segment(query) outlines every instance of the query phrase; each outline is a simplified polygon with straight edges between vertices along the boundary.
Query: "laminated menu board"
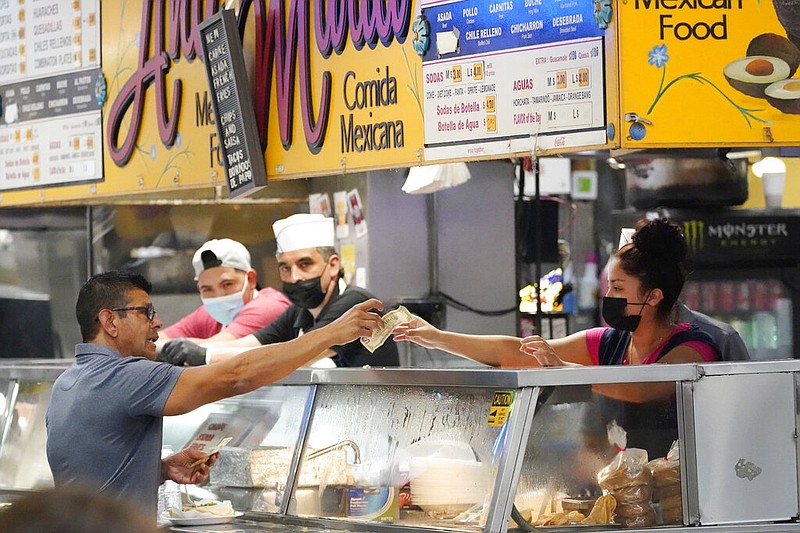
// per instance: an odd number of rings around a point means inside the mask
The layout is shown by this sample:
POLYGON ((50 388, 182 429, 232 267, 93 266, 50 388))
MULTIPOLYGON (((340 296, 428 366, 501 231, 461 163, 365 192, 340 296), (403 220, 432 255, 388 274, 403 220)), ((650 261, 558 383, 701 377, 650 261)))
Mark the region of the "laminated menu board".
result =
POLYGON ((0 1, 0 191, 33 190, 79 183, 93 183, 103 181, 103 155, 102 110, 106 97, 106 81, 100 67, 100 0, 83 0, 72 2, 18 2, 0 1))
POLYGON ((425 126, 425 159, 476 158, 528 151, 562 151, 606 143, 604 59, 604 30, 597 25, 594 2, 550 2, 541 0, 509 1, 487 3, 477 0, 421 1, 422 14, 415 22, 414 32, 424 36, 416 45, 422 57, 425 126))
POLYGON ((268 185, 263 154, 261 150, 240 38, 233 10, 221 10, 198 26, 204 61, 220 144, 230 197, 248 195, 268 185))
POLYGON ((196 450, 203 453, 211 453, 221 445, 227 444, 239 437, 242 428, 236 426, 235 421, 228 415, 217 413, 210 414, 184 447, 196 450))

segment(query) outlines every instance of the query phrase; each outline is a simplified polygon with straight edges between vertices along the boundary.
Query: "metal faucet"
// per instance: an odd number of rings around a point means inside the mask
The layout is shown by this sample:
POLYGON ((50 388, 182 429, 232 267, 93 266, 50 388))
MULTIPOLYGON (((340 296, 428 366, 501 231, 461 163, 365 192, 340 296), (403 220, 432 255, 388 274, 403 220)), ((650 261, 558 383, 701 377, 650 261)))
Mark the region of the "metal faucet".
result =
POLYGON ((306 456, 306 460, 312 459, 344 447, 350 447, 354 455, 354 460, 353 464, 360 464, 360 450, 356 443, 350 440, 343 440, 334 444, 314 451, 306 456))

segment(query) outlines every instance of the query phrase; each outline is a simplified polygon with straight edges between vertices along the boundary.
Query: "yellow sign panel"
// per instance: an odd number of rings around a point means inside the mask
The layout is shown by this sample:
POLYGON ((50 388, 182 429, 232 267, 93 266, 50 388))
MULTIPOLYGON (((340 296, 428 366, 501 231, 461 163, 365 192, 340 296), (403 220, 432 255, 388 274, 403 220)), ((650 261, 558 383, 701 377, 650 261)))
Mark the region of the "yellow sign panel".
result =
MULTIPOLYGON (((352 3, 299 0, 255 0, 236 16, 242 22, 244 52, 269 180, 414 165, 421 160, 423 141, 421 60, 414 49, 415 34, 411 30, 416 9, 414 0, 383 0, 380 15, 369 10, 349 10, 352 3)), ((224 2, 152 2, 141 0, 103 3, 101 15, 102 67, 107 83, 107 99, 103 107, 104 179, 99 183, 5 193, 0 198, 0 206, 71 201, 100 201, 106 197, 226 185, 206 75, 200 60, 197 25, 217 11, 224 2)))
MULTIPOLYGON (((421 59, 414 49, 415 34, 411 30, 416 11, 413 0, 381 0, 381 14, 358 8, 351 13, 352 2, 328 2, 301 0, 283 0, 287 5, 287 40, 291 26, 292 9, 297 9, 296 20, 307 20, 297 26, 296 50, 289 44, 274 51, 275 56, 272 80, 268 80, 261 69, 254 79, 256 101, 259 97, 258 87, 269 84, 268 119, 267 172, 270 177, 299 177, 336 174, 347 171, 410 166, 421 162, 423 144, 421 59), (298 63, 293 83, 288 84, 280 71, 293 59, 298 63), (327 12, 319 18, 314 10, 321 5, 327 12), (310 64, 304 68, 304 56, 308 52, 310 64)), ((254 33, 256 42, 262 39, 256 27, 254 33)), ((258 63, 258 45, 253 49, 258 63)))
POLYGON ((507 420, 512 407, 515 393, 512 389, 508 391, 494 391, 493 398, 489 412, 488 425, 494 427, 501 427, 507 420))
POLYGON ((621 135, 620 141, 623 148, 761 146, 796 145, 800 140, 800 80, 795 72, 800 62, 800 13, 792 0, 624 0, 617 3, 620 70, 621 135))

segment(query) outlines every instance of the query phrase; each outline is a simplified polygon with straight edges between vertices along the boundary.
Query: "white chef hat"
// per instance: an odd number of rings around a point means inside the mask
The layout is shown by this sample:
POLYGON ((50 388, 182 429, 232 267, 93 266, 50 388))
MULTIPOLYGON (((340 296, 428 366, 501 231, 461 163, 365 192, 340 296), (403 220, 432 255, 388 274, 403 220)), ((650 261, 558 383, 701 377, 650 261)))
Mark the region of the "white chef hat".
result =
POLYGON ((277 252, 282 253, 301 249, 323 247, 335 247, 334 223, 333 218, 324 216, 320 214, 294 214, 287 218, 276 221, 273 225, 273 229, 277 243, 277 252))
POLYGON ((216 239, 210 240, 205 243, 195 252, 192 262, 195 272, 195 279, 198 279, 200 273, 206 269, 218 266, 222 266, 231 267, 240 270, 247 271, 251 269, 251 259, 250 254, 244 245, 234 240, 225 238, 226 239, 216 239))

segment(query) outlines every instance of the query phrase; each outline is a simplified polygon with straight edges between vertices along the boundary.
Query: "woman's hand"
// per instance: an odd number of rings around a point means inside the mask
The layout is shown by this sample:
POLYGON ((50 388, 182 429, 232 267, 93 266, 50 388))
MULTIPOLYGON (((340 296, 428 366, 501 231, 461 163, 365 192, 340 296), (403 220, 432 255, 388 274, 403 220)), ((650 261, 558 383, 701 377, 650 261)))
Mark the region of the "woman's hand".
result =
POLYGON ((426 348, 438 348, 434 343, 436 335, 441 331, 416 315, 412 318, 409 322, 400 324, 392 331, 395 341, 410 341, 426 348))
POLYGON ((550 345, 541 336, 533 335, 522 339, 520 346, 520 351, 525 354, 534 358, 543 367, 566 366, 566 364, 556 353, 550 345))

